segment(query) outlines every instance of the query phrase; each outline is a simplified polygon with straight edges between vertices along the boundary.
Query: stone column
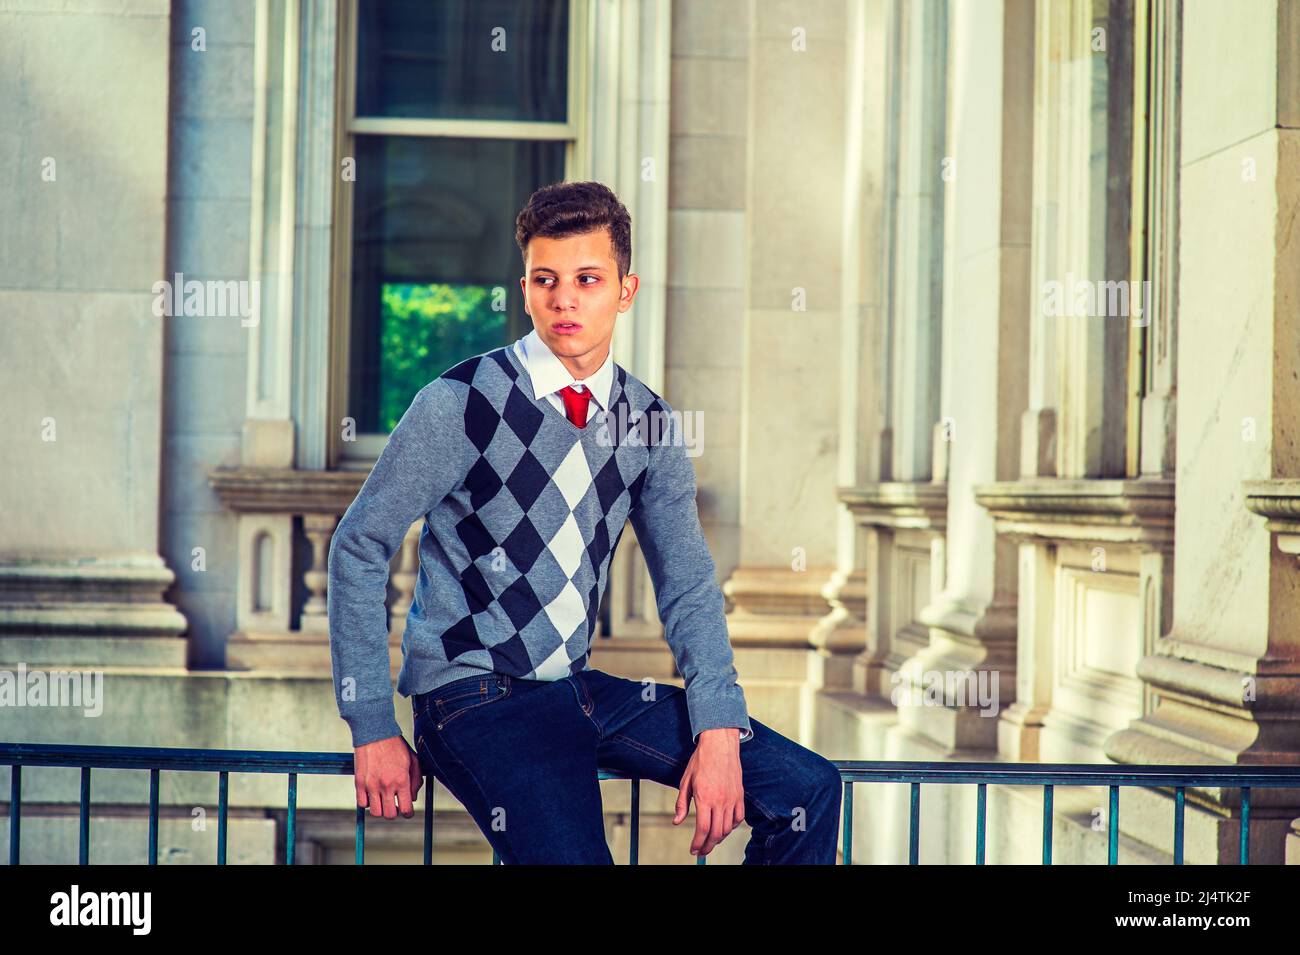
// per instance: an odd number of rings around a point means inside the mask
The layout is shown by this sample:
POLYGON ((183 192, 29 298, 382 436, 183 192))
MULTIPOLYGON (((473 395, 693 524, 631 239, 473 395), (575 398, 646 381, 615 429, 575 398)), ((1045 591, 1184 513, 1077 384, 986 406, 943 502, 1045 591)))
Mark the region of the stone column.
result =
MULTIPOLYGON (((1258 494, 1259 481, 1300 476, 1300 449, 1293 435, 1300 397, 1294 359, 1300 348, 1296 303, 1300 298, 1300 264, 1294 228, 1300 209, 1300 66, 1295 38, 1300 31, 1300 7, 1282 2, 1247 18, 1230 5, 1186 4, 1182 14, 1182 97, 1177 369, 1178 383, 1175 554, 1172 628, 1137 671, 1155 695, 1155 709, 1106 740, 1106 753, 1120 762, 1267 764, 1300 760, 1300 732, 1297 728, 1300 598, 1295 558, 1246 505, 1247 488, 1258 494)), ((1234 855, 1239 823, 1239 790, 1188 792, 1187 861, 1224 863, 1234 855)), ((1279 862, 1300 795, 1279 789, 1251 793, 1251 862, 1279 862)), ((1169 800, 1147 793, 1121 815, 1125 828, 1168 850, 1173 827, 1169 800)))
POLYGON ((1030 204, 1025 184, 1031 177, 1034 8, 1030 0, 1000 0, 987 6, 956 5, 952 12, 951 86, 963 91, 961 108, 951 110, 946 178, 946 227, 942 399, 938 439, 946 448, 948 482, 944 584, 918 618, 930 628, 930 646, 909 661, 901 675, 920 687, 928 674, 961 674, 970 694, 941 706, 900 706, 902 723, 947 747, 996 748, 998 713, 1016 698, 1016 549, 1013 543, 995 534, 993 519, 976 502, 974 488, 980 482, 1014 479, 1018 472, 1018 422, 1027 400, 1023 343, 1028 335, 1030 204))
POLYGON ((942 585, 946 455, 935 455, 934 436, 938 412, 943 289, 942 276, 948 4, 889 2, 880 18, 883 34, 879 70, 884 73, 881 254, 880 308, 876 320, 862 330, 871 359, 869 385, 858 425, 862 447, 859 483, 840 488, 840 497, 854 515, 861 539, 867 648, 855 658, 850 676, 855 691, 890 698, 898 669, 929 643, 928 630, 916 617, 942 585))
MULTIPOLYGON (((605 38, 601 55, 590 62, 582 96, 586 113, 570 170, 572 180, 591 179, 607 183, 628 207, 632 218, 633 270, 641 279, 633 311, 617 321, 613 344, 614 360, 680 408, 681 397, 680 356, 672 347, 693 332, 711 333, 720 312, 715 301, 678 288, 683 275, 670 269, 669 240, 681 237, 682 194, 699 180, 708 181, 713 154, 687 170, 677 165, 682 152, 695 156, 682 142, 707 142, 726 152, 730 119, 704 110, 687 115, 684 105, 702 100, 695 87, 716 89, 717 75, 702 77, 691 68, 699 63, 707 73, 716 55, 724 73, 730 65, 721 54, 728 44, 745 43, 745 25, 728 22, 722 30, 708 6, 675 7, 670 3, 590 5, 589 36, 605 38), (678 40, 679 35, 694 40, 688 50, 678 40), (670 311, 675 319, 672 335, 667 330, 670 311)), ((636 678, 674 673, 670 656, 665 652, 653 587, 635 532, 628 522, 610 568, 607 588, 608 628, 594 644, 594 666, 636 678)), ((701 516, 716 558, 718 541, 705 511, 701 516)), ((689 347, 682 351, 692 356, 717 352, 689 347)), ((717 425, 715 413, 689 406, 717 425)), ((718 448, 718 428, 710 429, 712 448, 718 448)), ((717 163, 718 170, 734 171, 725 159, 717 163)), ((727 202, 706 187, 699 192, 727 202)), ((700 475, 702 485, 711 475, 700 475)))
MULTIPOLYGON (((1167 586, 1169 481, 1144 484, 1121 479, 1137 475, 1135 393, 1142 393, 1142 381, 1131 381, 1130 345, 1141 338, 1140 326, 1130 327, 1128 282, 1143 276, 1131 268, 1146 261, 1144 230, 1130 220, 1133 202, 1146 180, 1147 168, 1137 143, 1146 144, 1146 33, 1137 28, 1127 6, 1065 0, 1036 6, 1033 43, 1032 226, 1029 296, 1028 406, 1021 419, 1019 480, 980 485, 976 496, 998 521, 999 547, 1018 546, 1016 700, 999 721, 999 751, 1005 758, 1091 761, 1102 758, 1101 740, 1141 711, 1141 686, 1129 675, 1166 609, 1160 598, 1167 586), (1078 289, 1121 289, 1114 297, 1079 298, 1078 289)), ((1144 6, 1137 23, 1147 23, 1144 6)))
MULTIPOLYGON (((835 570, 837 515, 836 487, 842 335, 841 282, 845 123, 846 6, 824 0, 793 6, 754 4, 749 56, 749 176, 747 184, 746 312, 741 400, 741 531, 739 564, 723 588, 735 604, 729 622, 733 645, 808 649, 810 632, 830 608, 821 591, 835 570)), ((791 656, 782 678, 801 684, 807 676, 802 658, 791 656)))
POLYGON ((0 203, 0 318, 5 338, 0 353, 0 378, 5 384, 6 448, 0 459, 0 497, 4 502, 4 529, 0 552, 0 664, 185 666, 185 618, 162 596, 175 578, 159 553, 164 332, 168 318, 156 313, 154 284, 164 277, 168 137, 169 5, 161 0, 124 0, 112 8, 44 10, 28 5, 4 15, 0 52, 11 81, 0 105, 0 128, 7 158, 0 203))
POLYGON ((842 279, 839 434, 839 508, 837 516, 837 568, 821 592, 833 609, 812 629, 811 642, 821 651, 824 687, 852 687, 854 658, 867 648, 867 624, 869 532, 858 524, 844 496, 852 489, 880 478, 880 448, 877 419, 883 410, 873 366, 877 338, 883 319, 884 274, 882 236, 886 210, 884 193, 887 84, 885 71, 879 67, 888 57, 889 9, 885 0, 872 0, 863 4, 849 4, 845 197, 843 222, 844 266, 842 279))
POLYGON ((933 440, 940 395, 945 188, 946 135, 949 4, 944 2, 902 2, 897 7, 896 55, 898 63, 893 144, 892 274, 889 285, 889 328, 891 463, 886 480, 912 482, 945 481, 945 474, 935 472, 933 440))

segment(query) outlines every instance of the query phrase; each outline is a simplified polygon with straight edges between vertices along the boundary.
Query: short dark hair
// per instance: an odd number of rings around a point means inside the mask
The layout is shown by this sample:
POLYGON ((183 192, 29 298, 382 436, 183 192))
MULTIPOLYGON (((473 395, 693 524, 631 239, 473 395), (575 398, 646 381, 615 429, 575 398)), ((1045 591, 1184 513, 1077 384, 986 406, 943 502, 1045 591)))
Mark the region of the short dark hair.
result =
POLYGON ((629 273, 631 256, 631 218, 625 206, 607 186, 595 181, 553 183, 534 191, 516 219, 516 241, 526 264, 527 244, 533 237, 562 238, 608 228, 620 280, 629 273))

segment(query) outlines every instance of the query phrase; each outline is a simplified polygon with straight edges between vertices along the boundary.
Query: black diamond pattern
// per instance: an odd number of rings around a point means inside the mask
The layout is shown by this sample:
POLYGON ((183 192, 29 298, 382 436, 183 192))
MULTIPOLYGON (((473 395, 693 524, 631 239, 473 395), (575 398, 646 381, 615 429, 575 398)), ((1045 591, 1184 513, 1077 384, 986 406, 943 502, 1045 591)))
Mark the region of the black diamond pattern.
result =
MULTIPOLYGON (((542 431, 546 415, 530 392, 527 380, 502 348, 460 362, 442 376, 465 384, 465 434, 480 453, 464 481, 471 509, 477 513, 507 487, 524 514, 500 542, 503 527, 488 528, 475 512, 456 522, 455 531, 472 561, 458 577, 470 612, 441 634, 447 661, 473 651, 488 649, 494 671, 522 676, 533 672, 569 634, 556 633, 528 576, 547 547, 529 513, 546 492, 551 505, 557 492, 549 475, 530 447, 542 431), (520 576, 495 598, 485 573, 472 562, 491 553, 499 544, 520 576), (503 612, 514 631, 508 640, 485 648, 474 619, 503 612), (487 452, 503 422, 520 441, 524 452, 513 465, 506 461, 502 443, 496 442, 496 467, 487 452), (502 403, 502 413, 476 384, 499 386, 498 367, 512 383, 502 403), (535 645, 539 636, 548 632, 555 638, 549 647, 535 645), (498 468, 511 468, 504 480, 498 468), (527 641, 521 632, 529 629, 527 641)), ((586 567, 575 570, 574 583, 581 588, 590 574, 596 579, 586 587, 586 630, 588 646, 596 630, 602 584, 626 522, 626 513, 637 506, 648 471, 643 466, 627 485, 615 454, 609 454, 592 478, 599 509, 585 501, 575 515, 591 540, 585 545, 586 567), (619 517, 624 518, 614 541, 610 543, 611 523, 619 517)), ((608 419, 613 428, 621 412, 639 428, 642 448, 657 438, 643 414, 636 415, 626 392, 629 377, 621 366, 615 366, 616 381, 608 419)), ((667 410, 657 395, 652 392, 647 414, 667 410)), ((568 664, 570 674, 582 670, 587 660, 585 652, 568 664)), ((623 467, 630 470, 626 452, 621 453, 623 467)), ((641 396, 649 390, 637 382, 641 396)))
POLYGON ((530 509, 550 481, 550 477, 543 466, 530 451, 525 450, 509 477, 506 478, 505 484, 513 495, 521 508, 525 513, 530 509))
POLYGON ((526 645, 521 635, 517 632, 508 640, 489 648, 489 653, 493 663, 494 672, 521 675, 529 673, 533 670, 534 666, 528 654, 526 645))
POLYGON ((593 539, 587 546, 586 550, 593 570, 598 573, 600 565, 609 550, 609 542, 605 519, 598 519, 593 534, 593 539))
POLYGON ((593 584, 589 591, 587 603, 588 607, 587 620, 587 639, 590 640, 595 631, 596 621, 600 603, 599 582, 593 584))
POLYGON ((481 454, 486 451, 494 436, 501 419, 489 400, 478 390, 471 387, 468 394, 464 418, 466 434, 481 454))
POLYGON ((493 360, 499 365, 509 378, 513 381, 518 377, 519 373, 509 359, 504 348, 493 351, 490 354, 493 360))
POLYGON ((459 381, 472 386, 482 356, 474 356, 458 363, 443 373, 441 377, 459 381))
POLYGON ((481 642, 473 621, 469 615, 457 621, 451 628, 444 632, 441 639, 448 660, 453 661, 462 654, 483 649, 481 642))
POLYGON ((479 518, 476 513, 471 513, 457 523, 456 528, 457 533, 465 547, 471 561, 491 552, 496 543, 479 518))
POLYGON ((471 613, 484 612, 492 601, 491 589, 476 564, 471 564, 462 575, 460 579, 471 613))
POLYGON ((465 482, 466 487, 470 492, 470 505, 475 510, 480 509, 493 499, 503 486, 503 482, 486 458, 481 455, 468 472, 465 482))
POLYGON ((648 469, 643 469, 637 476, 629 486, 628 490, 630 498, 630 509, 635 509, 639 503, 642 489, 648 469))
POLYGON ((527 579, 521 576, 502 593, 498 601, 517 630, 521 630, 542 610, 542 606, 527 579))
POLYGON ((626 489, 618 464, 616 456, 611 454, 606 463, 595 476, 593 480, 602 512, 607 513, 611 510, 620 495, 624 493, 626 489))
POLYGON ((525 396, 520 388, 512 388, 506 400, 504 419, 524 446, 528 448, 540 428, 544 419, 544 413, 531 401, 525 396))
POLYGON ((502 544, 507 557, 521 573, 526 574, 530 571, 539 554, 545 549, 546 545, 527 516, 524 516, 502 544))

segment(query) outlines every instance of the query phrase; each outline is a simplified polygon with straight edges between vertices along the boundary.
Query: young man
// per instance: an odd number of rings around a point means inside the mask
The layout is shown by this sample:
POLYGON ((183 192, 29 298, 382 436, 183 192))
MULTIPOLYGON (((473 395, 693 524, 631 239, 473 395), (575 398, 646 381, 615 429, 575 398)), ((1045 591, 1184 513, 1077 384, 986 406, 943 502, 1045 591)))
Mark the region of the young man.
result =
POLYGON ((421 389, 391 434, 385 449, 334 533, 329 554, 328 609, 336 700, 354 742, 357 802, 377 817, 410 816, 424 774, 432 774, 461 801, 505 863, 610 863, 597 774, 601 767, 679 788, 674 825, 686 818, 693 798, 697 817, 691 853, 706 855, 743 820, 752 827, 745 863, 834 863, 842 784, 834 764, 749 717, 732 658, 717 575, 697 518, 694 469, 670 405, 611 359, 615 318, 631 307, 640 279, 630 272, 630 217, 620 200, 599 182, 557 183, 535 191, 516 220, 516 238, 525 262, 521 286, 534 330, 513 344, 464 360, 421 389), (623 679, 589 667, 596 616, 620 534, 629 519, 646 558, 667 639, 686 687, 623 679), (411 523, 422 516, 418 576, 405 630, 398 692, 413 699, 415 753, 403 738, 394 715, 384 603, 390 561, 411 523))

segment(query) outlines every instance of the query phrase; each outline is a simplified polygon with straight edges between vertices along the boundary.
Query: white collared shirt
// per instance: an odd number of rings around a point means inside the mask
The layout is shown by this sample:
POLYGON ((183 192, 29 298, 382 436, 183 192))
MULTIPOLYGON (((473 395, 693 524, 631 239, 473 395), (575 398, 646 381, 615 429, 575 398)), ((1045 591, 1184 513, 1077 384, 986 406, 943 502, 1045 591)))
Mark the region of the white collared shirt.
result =
POLYGON ((589 421, 602 411, 607 411, 614 376, 613 371, 612 348, 600 368, 584 380, 576 380, 540 337, 535 328, 514 343, 515 354, 528 372, 533 384, 535 398, 539 400, 544 396, 563 414, 565 409, 559 391, 570 384, 580 391, 586 388, 591 391, 594 403, 598 408, 589 409, 589 421))

